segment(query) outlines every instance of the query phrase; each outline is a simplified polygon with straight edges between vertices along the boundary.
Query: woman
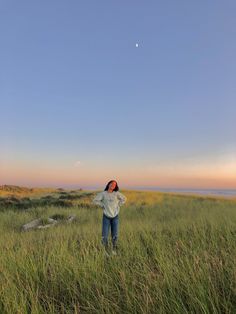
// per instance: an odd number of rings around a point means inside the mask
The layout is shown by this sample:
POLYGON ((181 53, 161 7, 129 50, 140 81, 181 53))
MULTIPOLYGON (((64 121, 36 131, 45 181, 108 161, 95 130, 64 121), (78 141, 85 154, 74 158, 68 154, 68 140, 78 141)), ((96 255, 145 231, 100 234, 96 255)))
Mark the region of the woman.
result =
POLYGON ((116 255, 117 248, 118 230, 119 215, 120 206, 124 204, 127 199, 124 195, 119 192, 119 188, 117 182, 114 180, 110 180, 107 184, 103 192, 98 193, 94 199, 93 198, 93 203, 102 207, 103 207, 102 228, 102 242, 105 247, 107 255, 108 253, 108 243, 109 229, 111 225, 112 248, 112 254, 116 255))

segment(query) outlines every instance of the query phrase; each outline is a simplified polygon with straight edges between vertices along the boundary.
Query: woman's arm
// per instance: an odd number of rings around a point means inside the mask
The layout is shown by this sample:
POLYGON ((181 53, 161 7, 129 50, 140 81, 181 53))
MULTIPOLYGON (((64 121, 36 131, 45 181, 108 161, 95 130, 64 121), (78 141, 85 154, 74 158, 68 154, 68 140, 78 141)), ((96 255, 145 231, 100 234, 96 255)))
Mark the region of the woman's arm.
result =
POLYGON ((119 191, 117 195, 117 196, 119 200, 119 204, 118 202, 119 206, 120 206, 124 204, 127 200, 127 197, 121 193, 119 191))
POLYGON ((98 205, 103 207, 103 201, 102 203, 103 197, 103 192, 99 192, 101 193, 98 193, 92 201, 93 204, 98 205))

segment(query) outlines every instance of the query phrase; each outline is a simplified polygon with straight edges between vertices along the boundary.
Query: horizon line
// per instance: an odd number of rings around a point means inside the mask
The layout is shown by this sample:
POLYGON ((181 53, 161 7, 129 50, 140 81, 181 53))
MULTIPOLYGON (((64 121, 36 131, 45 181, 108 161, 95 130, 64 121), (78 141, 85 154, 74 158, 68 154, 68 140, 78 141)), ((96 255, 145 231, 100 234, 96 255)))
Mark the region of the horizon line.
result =
MULTIPOLYGON (((216 191, 225 190, 232 191, 236 190, 236 186, 235 188, 229 188, 203 187, 177 187, 173 186, 169 187, 157 186, 150 185, 152 186, 128 186, 124 185, 119 189, 122 190, 129 190, 129 189, 133 190, 137 189, 148 190, 176 190, 181 191, 185 190, 194 191, 214 190, 216 191)), ((0 187, 9 186, 13 186, 23 188, 45 189, 61 189, 59 188, 71 190, 69 189, 96 190, 100 190, 102 186, 98 185, 81 186, 73 185, 66 185, 68 186, 62 185, 44 185, 46 186, 39 185, 37 186, 24 184, 26 185, 10 184, 1 184, 0 187)))

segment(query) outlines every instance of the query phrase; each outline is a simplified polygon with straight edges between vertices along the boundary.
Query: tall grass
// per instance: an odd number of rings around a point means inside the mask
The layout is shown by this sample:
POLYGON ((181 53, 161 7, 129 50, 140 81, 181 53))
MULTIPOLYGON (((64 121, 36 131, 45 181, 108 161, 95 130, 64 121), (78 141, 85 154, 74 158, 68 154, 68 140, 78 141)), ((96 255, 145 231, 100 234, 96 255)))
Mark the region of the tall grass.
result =
POLYGON ((235 313, 236 305, 236 201, 193 196, 172 195, 167 193, 132 191, 123 191, 129 201, 121 208, 119 224, 119 251, 117 256, 105 257, 101 241, 102 208, 75 206, 71 208, 47 207, 30 209, 19 212, 9 209, 0 213, 0 313, 148 313, 235 313), (78 219, 71 224, 61 224, 48 229, 20 232, 21 225, 38 217, 44 217, 59 213, 67 215, 76 214, 78 219))

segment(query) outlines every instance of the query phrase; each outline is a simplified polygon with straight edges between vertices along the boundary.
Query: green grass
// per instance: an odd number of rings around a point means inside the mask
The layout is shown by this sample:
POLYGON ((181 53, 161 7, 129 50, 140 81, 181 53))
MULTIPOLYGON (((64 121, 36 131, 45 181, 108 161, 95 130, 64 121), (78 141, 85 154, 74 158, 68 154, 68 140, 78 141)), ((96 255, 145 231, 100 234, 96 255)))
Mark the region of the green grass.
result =
POLYGON ((178 195, 154 192, 124 191, 128 201, 121 209, 119 225, 119 252, 117 256, 105 258, 101 240, 102 209, 95 206, 88 206, 94 194, 89 195, 87 200, 68 208, 49 206, 24 210, 8 209, 0 212, 0 313, 137 313, 236 313, 236 201, 203 197, 178 195), (78 219, 70 224, 63 223, 48 229, 20 232, 21 225, 35 218, 75 214, 78 219))

